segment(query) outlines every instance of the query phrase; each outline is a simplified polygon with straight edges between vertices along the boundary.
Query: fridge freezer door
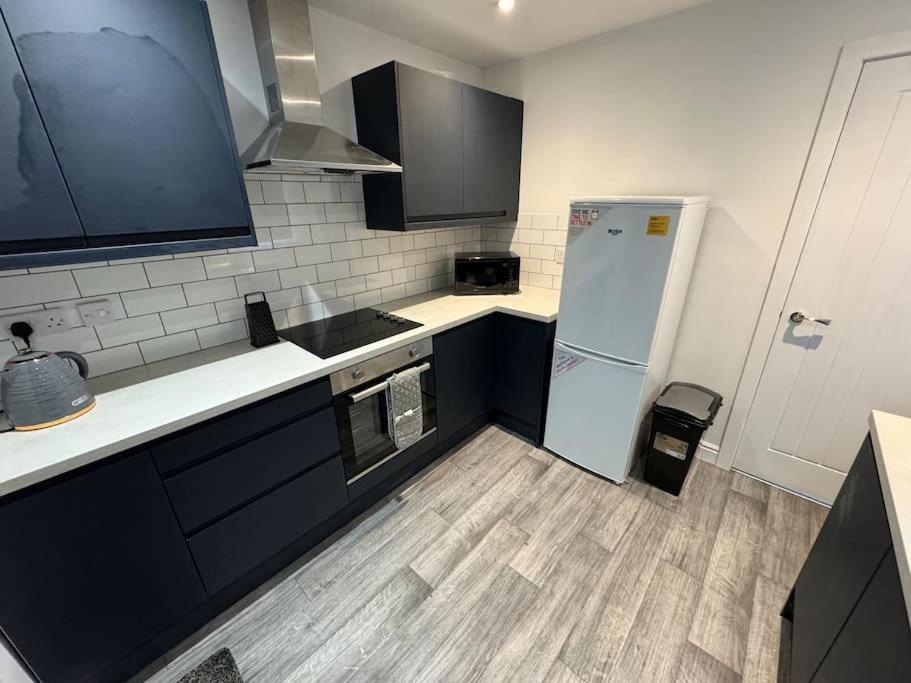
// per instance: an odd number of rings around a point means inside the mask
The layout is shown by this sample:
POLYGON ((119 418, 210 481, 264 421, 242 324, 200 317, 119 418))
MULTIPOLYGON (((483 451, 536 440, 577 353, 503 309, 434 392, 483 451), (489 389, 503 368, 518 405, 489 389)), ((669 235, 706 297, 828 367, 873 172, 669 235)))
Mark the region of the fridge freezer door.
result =
POLYGON ((556 336, 568 344, 636 363, 648 365, 682 209, 678 206, 615 204, 588 204, 572 203, 556 336), (585 214, 575 212, 589 211, 588 219, 597 213, 590 226, 585 225, 585 214), (583 217, 583 225, 572 225, 574 215, 583 217))
POLYGON ((625 482, 631 463, 631 454, 638 428, 637 421, 648 367, 621 363, 568 347, 557 340, 554 351, 544 442, 545 447, 572 462, 619 483, 625 482))

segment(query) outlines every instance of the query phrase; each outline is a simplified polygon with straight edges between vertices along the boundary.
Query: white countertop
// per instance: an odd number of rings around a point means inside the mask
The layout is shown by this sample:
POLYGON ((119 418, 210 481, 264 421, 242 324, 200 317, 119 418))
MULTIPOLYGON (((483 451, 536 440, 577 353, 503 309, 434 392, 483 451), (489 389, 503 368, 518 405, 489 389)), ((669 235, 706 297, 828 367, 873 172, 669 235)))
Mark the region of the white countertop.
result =
POLYGON ((0 434, 0 496, 24 488, 294 387, 301 385, 368 358, 494 312, 503 312, 545 322, 557 319, 559 291, 528 286, 519 295, 457 296, 442 292, 434 292, 376 307, 421 323, 421 327, 324 360, 286 341, 219 360, 96 395, 96 408, 77 419, 45 430, 0 434))
POLYGON ((907 611, 911 620, 911 563, 908 552, 911 544, 911 419, 879 411, 873 411, 869 421, 871 436, 885 505, 888 518, 907 611))

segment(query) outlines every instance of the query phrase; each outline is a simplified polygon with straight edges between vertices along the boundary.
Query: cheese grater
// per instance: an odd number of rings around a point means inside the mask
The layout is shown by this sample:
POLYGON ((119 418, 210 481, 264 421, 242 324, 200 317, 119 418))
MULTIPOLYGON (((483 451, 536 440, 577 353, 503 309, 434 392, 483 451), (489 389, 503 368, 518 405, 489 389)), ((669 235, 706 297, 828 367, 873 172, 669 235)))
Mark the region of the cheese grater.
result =
POLYGON ((265 292, 251 292, 244 296, 246 312, 251 344, 257 348, 279 342, 270 307, 265 297, 265 292), (250 297, 262 297, 259 301, 250 301, 250 297))

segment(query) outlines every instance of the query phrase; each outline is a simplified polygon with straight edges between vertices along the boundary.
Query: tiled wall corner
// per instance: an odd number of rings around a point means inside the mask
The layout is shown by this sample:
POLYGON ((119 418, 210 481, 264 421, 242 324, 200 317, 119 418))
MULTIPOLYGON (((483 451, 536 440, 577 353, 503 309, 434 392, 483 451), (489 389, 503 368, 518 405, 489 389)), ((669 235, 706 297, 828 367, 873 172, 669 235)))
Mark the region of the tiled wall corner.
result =
MULTIPOLYGON (((257 247, 55 267, 0 271, 0 319, 22 311, 60 307, 72 328, 60 334, 35 335, 33 346, 51 351, 72 350, 85 354, 93 377, 246 338, 247 334, 242 295, 252 291, 265 291, 277 326, 281 328, 452 285, 453 253, 482 249, 482 228, 468 227, 408 232, 369 230, 365 226, 361 179, 353 176, 281 176, 273 174, 247 174, 246 185, 259 243, 257 247), (110 300, 114 322, 85 328, 76 307, 79 303, 104 298, 110 300)), ((0 330, 0 365, 17 351, 5 328, 0 330)))
POLYGON ((516 222, 504 223, 482 227, 482 246, 484 250, 510 250, 521 256, 520 284, 530 285, 559 290, 562 281, 563 265, 567 233, 567 214, 520 214, 516 222))

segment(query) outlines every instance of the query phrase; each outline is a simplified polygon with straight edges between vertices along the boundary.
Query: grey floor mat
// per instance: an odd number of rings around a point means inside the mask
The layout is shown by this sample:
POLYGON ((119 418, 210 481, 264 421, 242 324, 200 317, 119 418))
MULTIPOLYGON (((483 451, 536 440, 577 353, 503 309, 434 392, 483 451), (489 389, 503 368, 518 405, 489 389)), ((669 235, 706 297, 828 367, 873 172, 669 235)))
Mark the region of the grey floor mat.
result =
POLYGON ((243 680, 231 653, 227 648, 222 648, 208 658, 180 679, 178 683, 243 683, 243 680))

